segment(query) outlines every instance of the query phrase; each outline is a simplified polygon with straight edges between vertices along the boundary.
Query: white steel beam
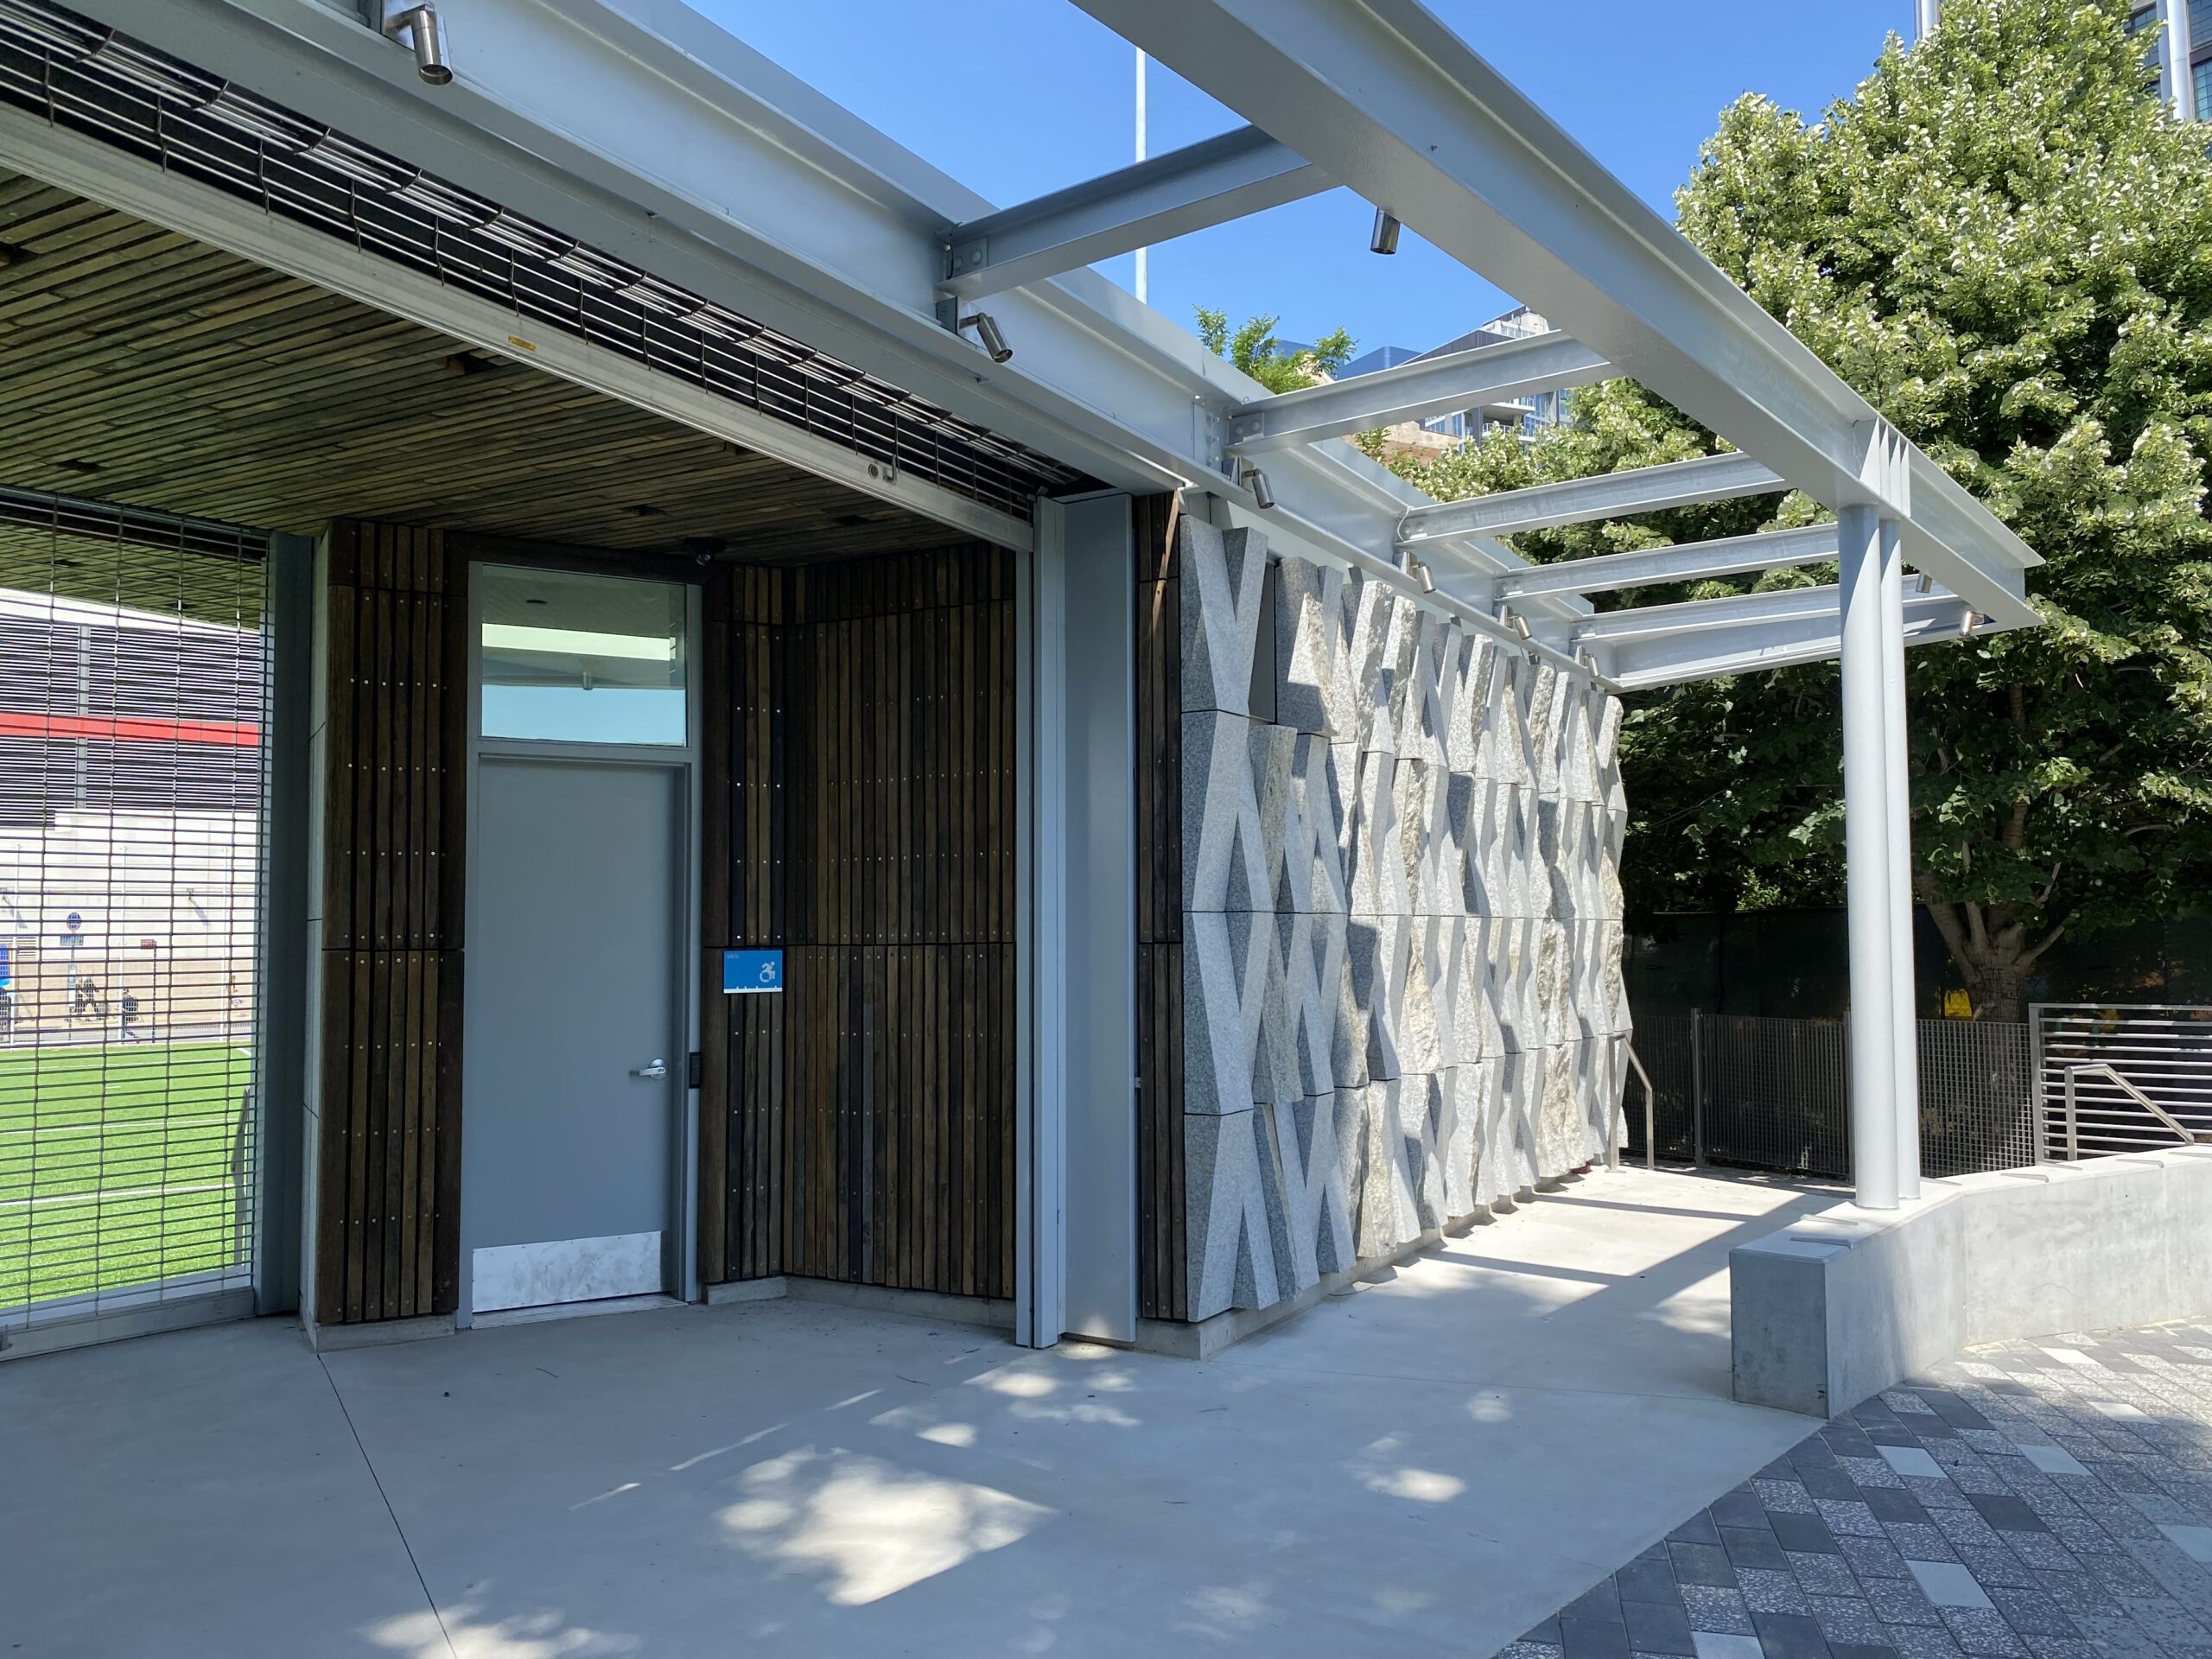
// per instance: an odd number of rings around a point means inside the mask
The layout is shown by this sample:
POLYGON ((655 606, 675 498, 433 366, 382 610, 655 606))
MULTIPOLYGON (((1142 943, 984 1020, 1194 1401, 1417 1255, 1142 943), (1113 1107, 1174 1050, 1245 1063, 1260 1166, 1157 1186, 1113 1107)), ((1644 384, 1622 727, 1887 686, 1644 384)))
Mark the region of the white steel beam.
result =
POLYGON ((1554 331, 1407 363, 1375 372, 1295 391, 1242 406, 1230 417, 1229 434, 1232 452, 1248 456, 1409 421, 1421 421, 1554 390, 1590 384, 1605 376, 1609 366, 1599 355, 1561 332, 1554 331))
MULTIPOLYGON (((1085 10, 1499 287, 1529 302, 1630 376, 1827 506, 1872 505, 1904 521, 1904 555, 2005 626, 2033 626, 2038 619, 2024 600, 2025 570, 2037 556, 1984 510, 1914 518, 1911 503, 1882 492, 1862 463, 1878 412, 1416 0, 1077 0, 1085 10)), ((1916 449, 1909 456, 1910 495, 1917 501, 1957 487, 1916 449)))
POLYGON ((1593 556, 1532 567, 1497 578, 1497 598, 1510 602, 1547 594, 1591 594, 1711 579, 1827 562, 1837 557, 1836 527, 1831 524, 1614 554, 1593 556))
POLYGON ((955 226, 949 232, 945 289, 963 299, 973 299, 1040 280, 1330 189, 1332 181, 1268 135, 1248 125, 955 226))
MULTIPOLYGON (((1594 655, 1606 679, 1625 692, 1836 659, 1840 652, 1840 617, 1831 613, 1789 619, 1743 621, 1732 626, 1688 629, 1648 639, 1589 643, 1577 648, 1594 655)), ((1954 641, 1974 633, 1981 619, 1967 602, 1954 598, 1908 613, 1904 629, 1904 644, 1912 645, 1954 641)))
MULTIPOLYGON (((1807 622, 1835 626, 1841 615, 1841 589, 1836 585, 1824 585, 1753 593, 1619 610, 1594 617, 1574 626, 1568 635, 1573 645, 1675 639, 1700 631, 1764 624, 1796 630, 1807 622)), ((1961 621, 1961 601, 1937 586, 1902 603, 1902 620, 1917 627, 1961 621)))
POLYGON ((1726 454, 1421 506, 1407 512, 1400 526, 1399 544, 1416 548, 1427 542, 1475 534, 1497 536, 1777 492, 1788 487, 1768 467, 1747 454, 1726 454))

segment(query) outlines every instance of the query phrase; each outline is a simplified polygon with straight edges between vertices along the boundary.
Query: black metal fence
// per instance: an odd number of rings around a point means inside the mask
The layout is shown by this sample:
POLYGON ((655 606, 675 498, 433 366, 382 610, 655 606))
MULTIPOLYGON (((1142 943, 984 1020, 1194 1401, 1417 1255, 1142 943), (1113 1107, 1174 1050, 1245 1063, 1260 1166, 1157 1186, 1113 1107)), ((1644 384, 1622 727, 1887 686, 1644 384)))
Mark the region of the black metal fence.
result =
MULTIPOLYGON (((1653 1138, 1662 1161, 1711 1163, 1846 1179, 1849 1178, 1848 1021, 1740 1016, 1716 1017, 1689 1014, 1639 1018, 1633 1043, 1654 1084, 1653 1138)), ((2037 1108, 2027 1024, 1921 1020, 1918 1033, 1923 1170, 1933 1177, 2032 1165, 2037 1160, 2037 1108)), ((1644 1155, 1642 1085, 1631 1081, 1626 1103, 1630 1158, 1644 1155)))

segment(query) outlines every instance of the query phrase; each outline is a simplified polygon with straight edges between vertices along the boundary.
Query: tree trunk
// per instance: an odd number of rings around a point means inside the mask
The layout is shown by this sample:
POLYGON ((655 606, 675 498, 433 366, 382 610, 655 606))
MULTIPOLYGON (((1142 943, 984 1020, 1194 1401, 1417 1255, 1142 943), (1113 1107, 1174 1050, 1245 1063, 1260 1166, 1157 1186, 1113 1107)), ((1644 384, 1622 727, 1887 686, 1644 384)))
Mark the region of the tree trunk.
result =
POLYGON ((2039 942, 2030 944, 2025 927, 2013 921, 2012 906, 1945 902, 1933 899, 1934 878, 1924 873, 1916 876, 1915 885, 1967 984, 1975 1020, 2021 1023, 2026 1020, 2028 979, 2034 964, 2065 931, 2063 922, 2039 942))

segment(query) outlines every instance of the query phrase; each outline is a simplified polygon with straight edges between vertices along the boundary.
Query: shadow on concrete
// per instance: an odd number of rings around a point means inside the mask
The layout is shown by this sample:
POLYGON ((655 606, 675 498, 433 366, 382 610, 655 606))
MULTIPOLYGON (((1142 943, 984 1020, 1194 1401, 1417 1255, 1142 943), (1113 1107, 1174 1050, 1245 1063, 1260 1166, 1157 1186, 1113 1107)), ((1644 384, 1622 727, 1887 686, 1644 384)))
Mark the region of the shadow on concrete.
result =
POLYGON ((1204 1364, 1077 1344, 1031 1354, 979 1331, 784 1301, 544 1323, 316 1360, 276 1324, 160 1338, 0 1370, 0 1455, 67 1497, 17 1559, 79 1605, 0 1613, 36 1635, 82 1630, 98 1644, 31 1651, 490 1655, 497 1659, 657 1653, 1424 1654, 1490 1652, 1803 1435, 1805 1421, 1727 1401, 1726 1249, 1831 1198, 1764 1184, 1624 1171, 1599 1176, 1456 1239, 1204 1364), (146 1599, 97 1599, 92 1571, 79 1560, 149 1586, 146 1599), (48 1431, 26 1445, 13 1426, 25 1407, 48 1431), (157 1419, 117 1439, 109 1411, 157 1419), (196 1479, 193 1503, 139 1500, 196 1479), (208 1640, 148 1645, 182 1624, 208 1640), (106 1408, 85 1413, 85 1379, 106 1408))

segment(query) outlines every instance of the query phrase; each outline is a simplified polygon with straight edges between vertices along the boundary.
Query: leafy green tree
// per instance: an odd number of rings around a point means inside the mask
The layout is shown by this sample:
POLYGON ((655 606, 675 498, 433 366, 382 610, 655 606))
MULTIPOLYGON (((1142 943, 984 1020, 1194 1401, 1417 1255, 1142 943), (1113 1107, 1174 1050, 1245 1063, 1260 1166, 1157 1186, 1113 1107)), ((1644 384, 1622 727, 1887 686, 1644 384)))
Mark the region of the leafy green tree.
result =
POLYGON ((1232 331, 1227 312, 1196 307, 1200 340, 1215 355, 1225 358, 1273 393, 1294 391, 1316 383, 1324 376, 1332 376, 1350 360, 1357 348, 1355 340, 1342 327, 1322 337, 1313 347, 1294 352, 1285 351, 1275 333, 1280 319, 1273 315, 1252 317, 1232 331))
MULTIPOLYGON (((1910 51, 1892 38, 1868 79, 1815 124, 1753 95, 1728 108, 1676 205, 1685 234, 2044 556, 2029 587, 2046 626, 1910 653, 1915 880, 1983 1018, 2021 1019, 2027 975, 2058 938, 2212 906, 2212 531, 2203 515, 2203 460, 2212 443, 2212 168, 2206 129, 2176 124, 2145 86, 2145 36, 2126 34, 2130 0, 1950 0, 1940 29, 1910 51)), ((1828 664, 1694 685, 1635 700, 1623 743, 1632 810, 1631 903, 1642 911, 1835 903, 1843 892, 1837 671, 1828 664)), ((1392 458, 1415 481, 1444 498, 1688 457, 1718 448, 1712 436, 1631 382, 1609 382, 1576 395, 1575 423, 1527 445, 1505 434, 1430 463, 1392 458)), ((1731 534, 1823 516, 1805 498, 1789 495, 1525 536, 1515 544, 1539 560, 1731 534)), ((1739 590, 1739 582, 1630 594, 1637 603, 1739 590)), ((1767 588, 1834 580, 1833 569, 1768 575, 1767 588)))

